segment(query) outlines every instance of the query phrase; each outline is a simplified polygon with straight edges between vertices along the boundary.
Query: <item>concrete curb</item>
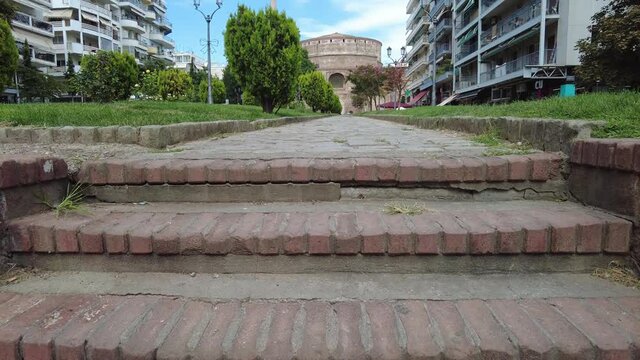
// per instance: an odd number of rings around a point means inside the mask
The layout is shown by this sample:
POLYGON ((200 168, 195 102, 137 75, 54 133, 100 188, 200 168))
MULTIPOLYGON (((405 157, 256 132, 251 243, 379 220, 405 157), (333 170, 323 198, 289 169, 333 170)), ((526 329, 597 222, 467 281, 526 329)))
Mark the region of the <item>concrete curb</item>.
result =
POLYGON ((541 150, 553 152, 560 151, 570 155, 572 142, 577 139, 587 139, 591 137, 591 132, 594 127, 606 125, 604 121, 561 120, 528 118, 500 117, 423 117, 384 115, 367 115, 371 118, 414 126, 425 129, 444 129, 465 132, 475 134, 481 134, 493 129, 497 130, 502 138, 513 142, 524 141, 541 150))
POLYGON ((84 127, 74 127, 70 126, 45 128, 25 127, 0 127, 0 143, 42 143, 46 144, 59 143, 69 144, 73 143, 80 144, 112 143, 125 144, 136 144, 147 147, 160 149, 173 144, 201 139, 218 134, 246 132, 298 123, 327 117, 324 115, 317 116, 295 117, 287 117, 272 119, 261 119, 253 121, 241 120, 228 120, 205 122, 187 122, 168 125, 152 125, 136 127, 128 126, 84 127))

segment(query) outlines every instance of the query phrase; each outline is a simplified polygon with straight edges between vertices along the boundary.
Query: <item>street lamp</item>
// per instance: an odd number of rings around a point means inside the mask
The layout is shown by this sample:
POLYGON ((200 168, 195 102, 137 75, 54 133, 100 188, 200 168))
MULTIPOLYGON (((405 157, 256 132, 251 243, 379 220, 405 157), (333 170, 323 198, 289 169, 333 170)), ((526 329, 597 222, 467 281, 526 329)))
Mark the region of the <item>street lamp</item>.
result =
MULTIPOLYGON (((394 67, 398 67, 400 64, 404 62, 406 54, 406 47, 402 46, 400 50, 401 56, 401 58, 397 59, 397 60, 392 57, 392 48, 389 46, 387 49, 387 54, 394 64, 394 67)), ((398 108, 399 108, 399 101, 400 99, 398 98, 395 105, 394 110, 398 108)))
POLYGON ((202 14, 204 18, 207 23, 207 45, 208 67, 208 104, 213 104, 212 93, 212 84, 211 61, 211 47, 210 24, 212 19, 215 14, 222 6, 222 0, 216 0, 217 8, 210 14, 206 14, 199 9, 202 0, 194 0, 193 4, 196 10, 202 14))
MULTIPOLYGON (((432 49, 433 54, 432 73, 432 78, 431 105, 436 107, 436 66, 437 62, 436 45, 434 39, 434 43, 432 49)), ((427 4, 425 0, 420 0, 420 5, 423 11, 429 20, 432 26, 436 26, 438 21, 434 14, 426 11, 427 4)), ((432 4, 436 1, 432 0, 428 2, 432 4)), ((435 29, 430 30, 435 32, 435 29)))

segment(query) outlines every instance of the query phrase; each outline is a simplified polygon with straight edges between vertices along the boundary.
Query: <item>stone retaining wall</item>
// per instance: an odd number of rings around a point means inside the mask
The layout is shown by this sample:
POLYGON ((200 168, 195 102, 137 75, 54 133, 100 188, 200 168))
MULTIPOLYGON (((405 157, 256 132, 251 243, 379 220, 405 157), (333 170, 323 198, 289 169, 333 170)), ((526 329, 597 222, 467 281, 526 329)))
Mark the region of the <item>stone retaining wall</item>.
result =
POLYGON ((482 134, 492 130, 497 130, 501 137, 512 142, 525 142, 538 149, 552 152, 561 151, 568 154, 571 150, 571 143, 576 139, 590 139, 592 127, 603 126, 604 122, 593 121, 565 120, 538 119, 503 117, 489 118, 465 117, 434 117, 424 118, 408 116, 380 115, 369 115, 371 118, 415 126, 425 129, 444 129, 476 134, 482 134))
POLYGON ((61 143, 68 144, 75 143, 84 144, 107 143, 134 144, 152 148, 163 148, 167 146, 187 141, 191 141, 212 136, 216 134, 244 132, 308 121, 324 117, 325 116, 309 116, 305 117, 288 117, 272 119, 263 119, 254 121, 234 120, 203 122, 189 122, 166 125, 153 125, 137 127, 127 126, 85 127, 75 127, 71 126, 46 128, 24 127, 0 127, 0 143, 61 143))
POLYGON ((6 248, 6 225, 9 220, 47 210, 47 206, 42 203, 43 198, 55 204, 62 199, 66 193, 68 181, 67 164, 61 159, 48 157, 20 156, 9 157, 0 155, 0 267, 4 258, 3 254, 6 248))
POLYGON ((632 250, 635 254, 640 255, 640 140, 630 139, 590 139, 578 141, 573 144, 570 158, 571 168, 569 179, 569 188, 574 197, 583 203, 629 217, 635 224, 635 234, 632 244, 632 250))

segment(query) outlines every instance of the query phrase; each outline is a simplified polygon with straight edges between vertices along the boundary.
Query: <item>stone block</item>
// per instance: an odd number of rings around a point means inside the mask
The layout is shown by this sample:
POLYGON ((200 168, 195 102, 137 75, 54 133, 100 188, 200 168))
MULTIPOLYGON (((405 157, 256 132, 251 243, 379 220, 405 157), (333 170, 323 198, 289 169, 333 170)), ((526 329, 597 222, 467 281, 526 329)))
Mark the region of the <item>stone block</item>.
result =
POLYGON ((77 128, 69 126, 64 126, 66 127, 53 128, 53 139, 55 143, 64 144, 71 144, 75 142, 78 135, 77 128))
POLYGON ((98 142, 105 143, 116 143, 117 141, 117 134, 118 126, 109 126, 105 127, 101 127, 97 128, 97 134, 98 142))
POLYGON ((34 143, 47 144, 53 143, 53 132, 51 128, 43 128, 39 129, 34 129, 33 133, 32 134, 32 142, 34 143))
POLYGON ((32 136, 34 129, 25 127, 11 127, 6 129, 6 135, 8 143, 31 143, 32 139, 32 136))
POLYGON ((77 143, 86 144, 93 144, 97 143, 99 138, 98 135, 97 127, 77 127, 78 135, 76 141, 77 143))
POLYGON ((144 126, 140 127, 140 132, 138 142, 141 145, 146 147, 160 149, 165 147, 170 144, 170 133, 167 127, 163 126, 153 125, 148 126, 144 126))
POLYGON ((135 127, 127 126, 121 126, 117 128, 116 137, 116 142, 123 144, 137 144, 139 141, 139 129, 135 127))

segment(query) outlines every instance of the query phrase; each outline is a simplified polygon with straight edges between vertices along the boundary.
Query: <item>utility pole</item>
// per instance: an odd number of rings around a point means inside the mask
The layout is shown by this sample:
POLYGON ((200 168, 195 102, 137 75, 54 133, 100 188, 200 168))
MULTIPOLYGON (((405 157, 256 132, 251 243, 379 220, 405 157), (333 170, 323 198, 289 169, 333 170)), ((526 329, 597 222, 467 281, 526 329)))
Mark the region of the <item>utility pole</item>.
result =
POLYGON ((277 0, 271 0, 271 8, 274 10, 278 9, 277 8, 277 0))

